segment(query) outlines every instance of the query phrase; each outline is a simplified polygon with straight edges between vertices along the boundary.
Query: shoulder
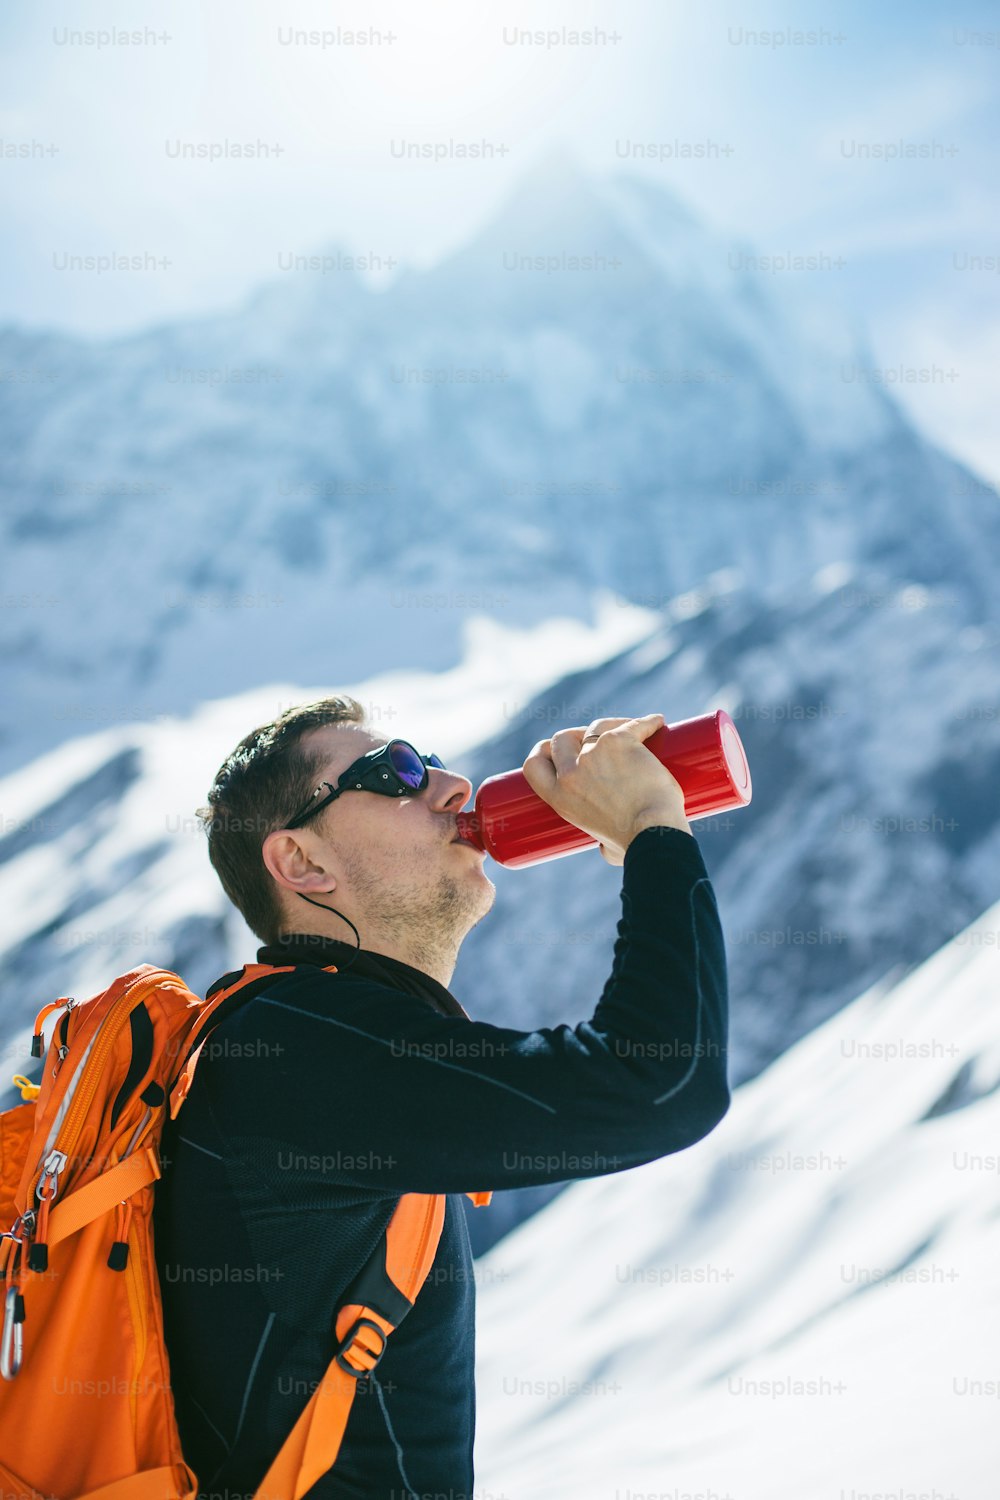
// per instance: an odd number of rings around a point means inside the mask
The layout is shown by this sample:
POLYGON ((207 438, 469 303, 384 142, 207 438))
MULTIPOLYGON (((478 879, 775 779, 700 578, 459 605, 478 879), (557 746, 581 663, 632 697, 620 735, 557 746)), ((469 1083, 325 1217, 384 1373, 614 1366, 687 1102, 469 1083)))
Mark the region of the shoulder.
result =
POLYGON ((322 1028, 359 1029, 364 1021, 378 1022, 379 1018, 434 1015, 435 1010, 418 996, 408 995, 374 978, 329 972, 313 965, 302 965, 290 972, 278 973, 225 1016, 213 1030, 205 1049, 208 1054, 213 1037, 217 1044, 225 1041, 232 1046, 239 1040, 250 1041, 271 1032, 316 1033, 322 1028))

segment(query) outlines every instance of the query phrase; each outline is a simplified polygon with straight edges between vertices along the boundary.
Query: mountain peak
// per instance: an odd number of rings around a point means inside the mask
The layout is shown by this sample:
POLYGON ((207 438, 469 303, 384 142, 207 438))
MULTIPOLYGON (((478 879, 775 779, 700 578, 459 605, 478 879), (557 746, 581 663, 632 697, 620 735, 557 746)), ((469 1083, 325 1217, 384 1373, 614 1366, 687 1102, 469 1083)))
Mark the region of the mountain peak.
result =
POLYGON ((594 178, 566 148, 554 147, 541 153, 515 182, 512 189, 471 247, 484 242, 492 244, 501 238, 509 242, 513 236, 549 237, 555 233, 564 243, 586 223, 595 226, 596 221, 607 219, 608 213, 594 178))
POLYGON ((661 270, 671 270, 677 257, 701 263, 706 232, 684 203, 663 185, 633 172, 596 173, 585 166, 569 146, 560 142, 542 148, 515 181, 490 218, 472 239, 436 266, 428 275, 452 279, 466 272, 478 279, 497 270, 506 256, 521 255, 538 257, 604 255, 628 260, 631 265, 658 263, 661 270))
POLYGON ((532 192, 542 189, 571 186, 580 191, 588 191, 592 181, 591 175, 571 148, 564 141, 549 142, 539 149, 516 180, 515 193, 532 192))

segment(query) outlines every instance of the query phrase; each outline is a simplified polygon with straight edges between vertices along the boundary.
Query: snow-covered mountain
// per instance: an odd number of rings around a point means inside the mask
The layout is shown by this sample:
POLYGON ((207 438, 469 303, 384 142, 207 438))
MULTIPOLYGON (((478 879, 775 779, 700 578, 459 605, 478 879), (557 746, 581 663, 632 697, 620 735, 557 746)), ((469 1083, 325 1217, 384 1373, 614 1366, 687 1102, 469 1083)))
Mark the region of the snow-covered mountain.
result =
POLYGON ((871 987, 735 1095, 729 1113, 711 1135, 688 1151, 620 1174, 569 1185, 556 1200, 477 1262, 477 1484, 484 1493, 533 1500, 637 1500, 647 1496, 745 1500, 995 1500, 1000 1449, 1000 988, 998 903, 899 984, 871 987))
POLYGON ((1000 522, 990 490, 920 438, 887 393, 873 354, 817 292, 805 297, 743 268, 732 237, 699 225, 669 193, 627 173, 593 179, 563 156, 539 162, 474 240, 430 271, 407 270, 385 291, 371 290, 349 270, 284 270, 241 309, 101 343, 12 327, 1 332, 0 480, 5 496, 0 535, 7 570, 0 633, 8 688, 0 769, 10 769, 78 734, 179 712, 271 682, 358 680, 385 669, 446 670, 464 658, 464 627, 478 615, 527 627, 564 612, 589 623, 598 589, 656 607, 729 566, 774 598, 804 583, 830 558, 957 593, 972 617, 996 610, 993 560, 1000 552, 1000 522))

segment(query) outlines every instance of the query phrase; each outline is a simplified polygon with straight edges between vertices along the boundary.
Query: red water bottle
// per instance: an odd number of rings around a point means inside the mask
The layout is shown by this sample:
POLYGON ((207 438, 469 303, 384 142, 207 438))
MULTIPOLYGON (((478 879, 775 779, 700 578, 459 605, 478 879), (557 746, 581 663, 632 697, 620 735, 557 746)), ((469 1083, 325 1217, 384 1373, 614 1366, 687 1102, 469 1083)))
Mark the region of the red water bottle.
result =
MULTIPOLYGON (((531 788, 520 768, 484 779, 475 797, 474 810, 457 814, 459 835, 506 867, 521 867, 559 858, 598 844, 598 840, 565 820, 531 788)), ((661 727, 642 743, 676 778, 684 795, 685 815, 689 821, 750 803, 752 792, 751 777, 743 746, 730 714, 723 710, 661 727)))

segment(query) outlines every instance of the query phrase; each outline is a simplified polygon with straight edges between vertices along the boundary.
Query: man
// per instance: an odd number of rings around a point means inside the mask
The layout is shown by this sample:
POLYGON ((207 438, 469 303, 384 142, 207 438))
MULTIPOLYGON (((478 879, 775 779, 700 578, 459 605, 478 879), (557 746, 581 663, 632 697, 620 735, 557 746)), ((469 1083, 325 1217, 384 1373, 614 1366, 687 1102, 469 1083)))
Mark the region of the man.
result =
MULTIPOLYGON (((490 912, 496 894, 480 851, 456 838, 457 817, 474 790, 469 779, 372 731, 355 699, 342 695, 288 711, 248 735, 222 765, 203 811, 212 862, 228 894, 262 942, 259 963, 296 966, 293 973, 267 977, 217 1028, 203 1052, 185 1108, 163 1137, 168 1169, 156 1192, 156 1241, 173 1391, 184 1452, 209 1500, 250 1497, 330 1363, 337 1302, 381 1236, 402 1192, 448 1194, 444 1226, 433 1269, 376 1367, 358 1386, 337 1463, 308 1490, 309 1499, 411 1500, 428 1493, 464 1500, 474 1488, 474 1279, 462 1194, 600 1176, 683 1150, 708 1134, 728 1110, 726 965, 716 900, 675 779, 642 744, 664 721, 660 714, 565 729, 536 744, 522 767, 531 787, 563 816, 598 839, 604 861, 623 867, 622 906, 612 970, 589 1021, 526 1032, 471 1020, 448 988, 464 935, 490 912)), ((513 962, 493 977, 498 989, 522 984, 513 962)))

